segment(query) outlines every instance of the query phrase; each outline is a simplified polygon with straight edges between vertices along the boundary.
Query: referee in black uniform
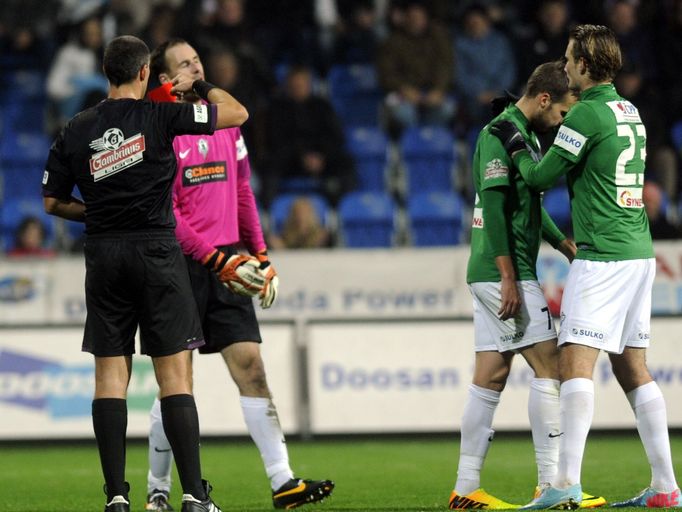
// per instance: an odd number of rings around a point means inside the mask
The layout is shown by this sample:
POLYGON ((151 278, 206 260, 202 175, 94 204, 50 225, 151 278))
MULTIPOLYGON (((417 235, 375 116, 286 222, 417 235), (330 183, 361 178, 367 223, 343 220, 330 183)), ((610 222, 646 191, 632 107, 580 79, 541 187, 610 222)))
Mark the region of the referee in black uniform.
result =
POLYGON ((209 105, 142 102, 149 76, 149 50, 143 41, 129 35, 112 40, 105 50, 103 67, 110 84, 108 99, 76 115, 61 131, 50 151, 43 180, 44 207, 50 214, 85 223, 86 303, 88 309, 82 348, 95 356, 95 392, 92 408, 93 424, 106 485, 107 502, 105 512, 126 512, 130 510, 125 472, 125 443, 127 420, 126 392, 130 376, 136 328, 141 332, 141 352, 152 357, 160 390, 163 425, 175 457, 183 491, 182 512, 221 512, 208 495, 211 486, 201 479, 198 418, 192 391, 190 350, 204 343, 184 257, 174 234, 175 221, 170 197, 176 166, 172 143, 175 134, 210 134, 217 129, 241 125, 249 117, 244 107, 226 92, 203 81, 195 81, 177 76, 173 81, 175 95, 191 91, 208 101, 209 105), (78 187, 84 202, 72 197, 74 185, 78 187))

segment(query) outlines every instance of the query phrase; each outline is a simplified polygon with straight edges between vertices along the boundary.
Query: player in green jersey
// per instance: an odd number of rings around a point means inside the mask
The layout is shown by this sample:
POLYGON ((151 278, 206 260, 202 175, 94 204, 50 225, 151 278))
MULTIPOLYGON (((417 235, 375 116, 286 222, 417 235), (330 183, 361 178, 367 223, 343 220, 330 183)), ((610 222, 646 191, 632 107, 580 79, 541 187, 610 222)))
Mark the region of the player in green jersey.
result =
POLYGON ((682 501, 672 466, 665 401, 659 388, 650 375, 645 360, 650 334, 651 293, 655 270, 654 253, 642 199, 646 149, 646 131, 636 107, 618 94, 611 82, 621 66, 621 52, 613 32, 605 26, 581 25, 571 31, 565 57, 569 85, 581 91, 580 100, 567 115, 550 149, 539 163, 535 162, 523 143, 523 133, 510 123, 500 123, 492 129, 507 149, 525 182, 537 190, 548 188, 559 176, 566 175, 571 199, 572 217, 578 251, 570 270, 562 301, 562 322, 560 331, 561 423, 561 445, 558 472, 551 485, 525 508, 532 509, 575 507, 581 500, 580 473, 585 444, 594 409, 593 371, 600 349, 608 352, 614 374, 634 411, 637 425, 652 471, 651 485, 632 499, 610 505, 617 507, 680 507, 682 501))
MULTIPOLYGON (((491 428, 494 414, 507 380, 515 353, 520 353, 533 369, 534 377, 530 385, 529 414, 537 461, 539 486, 547 486, 557 470, 559 442, 559 399, 558 354, 556 333, 546 300, 537 280, 536 262, 542 237, 572 260, 576 252, 575 244, 561 233, 541 206, 541 194, 529 188, 514 169, 512 162, 498 138, 490 134, 488 125, 479 134, 473 164, 476 195, 467 278, 474 301, 475 369, 462 419, 460 455, 457 480, 449 502, 449 509, 481 508, 500 509, 517 507, 492 496, 480 487, 480 473, 494 432, 491 428)), ((539 161, 541 149, 535 132, 545 132, 557 126, 576 99, 569 89, 562 61, 540 65, 528 80, 524 96, 504 109, 493 121, 505 120, 514 124, 522 133, 525 144, 539 161)), ((606 502, 603 498, 587 496, 584 506, 597 506, 606 502)))

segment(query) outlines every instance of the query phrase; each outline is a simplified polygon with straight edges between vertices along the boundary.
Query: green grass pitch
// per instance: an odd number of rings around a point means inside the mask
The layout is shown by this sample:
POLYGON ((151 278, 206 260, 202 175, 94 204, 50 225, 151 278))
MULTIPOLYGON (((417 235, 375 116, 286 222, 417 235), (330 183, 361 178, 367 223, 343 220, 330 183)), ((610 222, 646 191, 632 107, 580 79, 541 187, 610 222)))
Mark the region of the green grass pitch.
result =
MULTIPOLYGON (((399 438, 348 438, 340 440, 321 439, 305 442, 290 440, 288 444, 292 465, 298 476, 309 478, 330 478, 337 484, 333 496, 323 503, 301 507, 302 511, 427 511, 447 509, 447 500, 455 479, 459 437, 454 433, 451 439, 441 435, 399 438)), ((102 478, 96 449, 94 443, 13 446, 10 442, 0 445, 0 512, 73 512, 103 510, 102 478)), ((202 444, 203 473, 214 485, 213 497, 224 511, 272 511, 270 492, 257 449, 250 441, 206 439, 202 444)), ((629 498, 648 484, 650 475, 644 452, 635 432, 614 435, 590 434, 583 469, 583 484, 586 491, 603 495, 609 500, 629 498)), ((536 477, 530 435, 498 433, 492 446, 483 473, 483 485, 489 492, 511 502, 524 503, 530 500, 536 477)), ((146 492, 146 444, 132 441, 128 448, 127 478, 131 484, 131 511, 142 511, 146 492)), ((682 473, 682 434, 671 435, 674 462, 678 478, 682 473)), ((171 503, 179 510, 180 493, 175 472, 171 503)))

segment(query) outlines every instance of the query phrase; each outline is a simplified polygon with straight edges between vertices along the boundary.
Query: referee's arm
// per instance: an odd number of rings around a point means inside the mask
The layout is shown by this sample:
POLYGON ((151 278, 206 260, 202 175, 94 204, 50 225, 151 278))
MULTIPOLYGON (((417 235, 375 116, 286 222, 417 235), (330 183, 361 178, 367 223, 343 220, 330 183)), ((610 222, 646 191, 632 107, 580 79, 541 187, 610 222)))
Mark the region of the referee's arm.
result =
POLYGON ((173 86, 170 92, 175 95, 193 90, 200 97, 209 103, 216 106, 217 114, 215 129, 221 129, 241 126, 249 117, 248 112, 244 106, 230 94, 226 91, 214 85, 202 80, 196 80, 181 74, 172 79, 173 86))
POLYGON ((85 207, 84 203, 75 197, 71 197, 68 199, 61 199, 54 197, 43 197, 44 209, 48 214, 54 215, 71 221, 84 222, 85 220, 85 207))

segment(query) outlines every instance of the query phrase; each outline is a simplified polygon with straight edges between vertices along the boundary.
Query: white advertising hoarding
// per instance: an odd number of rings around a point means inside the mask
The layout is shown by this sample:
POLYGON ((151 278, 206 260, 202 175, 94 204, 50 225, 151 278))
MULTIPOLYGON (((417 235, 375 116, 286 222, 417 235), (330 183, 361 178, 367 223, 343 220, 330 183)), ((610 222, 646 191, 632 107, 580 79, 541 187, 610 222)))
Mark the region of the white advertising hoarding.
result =
MULTIPOLYGON (((312 432, 319 433, 448 431, 458 430, 474 365, 473 339, 473 324, 469 322, 395 322, 313 324, 310 329, 308 351, 308 375, 312 432)), ((672 333, 682 331, 682 319, 656 319, 652 326, 652 346, 648 354, 649 367, 667 399, 670 426, 682 427, 682 411, 678 397, 682 395, 682 360, 679 356, 678 341, 672 333)), ((596 391, 593 427, 598 428, 632 428, 634 424, 633 414, 624 395, 612 375, 608 358, 602 354, 594 374, 596 391)), ((528 430, 527 408, 528 384, 533 375, 520 356, 516 360, 495 417, 494 429, 528 430)))
MULTIPOLYGON (((80 438, 92 436, 91 407, 94 385, 93 356, 80 351, 83 329, 73 328, 51 329, 0 329, 0 439, 21 439, 80 438)), ((194 387, 202 433, 208 435, 244 435, 248 433, 244 424, 237 390, 220 355, 215 354, 195 356, 194 369, 194 387)), ((261 328, 264 342, 261 346, 269 383, 275 399, 283 429, 287 432, 299 432, 299 385, 292 325, 268 325, 261 328)), ((128 436, 146 436, 148 431, 148 415, 150 406, 158 390, 150 358, 136 355, 133 359, 133 371, 128 396, 128 436)))

